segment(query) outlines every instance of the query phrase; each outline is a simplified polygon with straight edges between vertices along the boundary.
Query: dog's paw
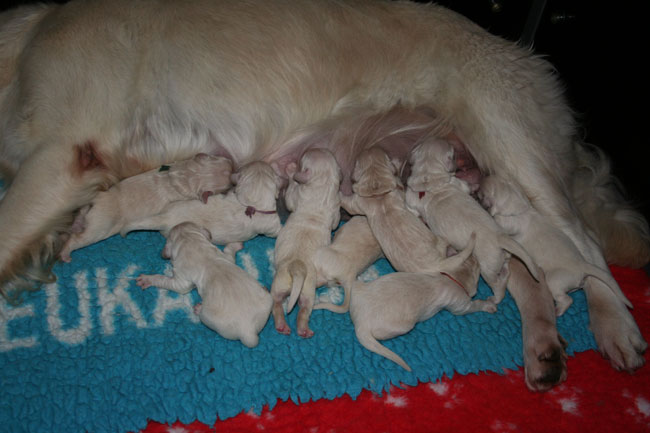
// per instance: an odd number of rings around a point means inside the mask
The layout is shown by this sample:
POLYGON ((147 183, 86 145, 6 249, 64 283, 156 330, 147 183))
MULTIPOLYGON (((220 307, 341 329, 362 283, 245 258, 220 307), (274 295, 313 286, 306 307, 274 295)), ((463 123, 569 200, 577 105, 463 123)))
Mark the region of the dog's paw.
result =
POLYGON ((150 278, 146 275, 141 275, 136 278, 136 282, 137 286, 138 286, 144 290, 145 289, 152 286, 152 283, 150 278))
POLYGON ((303 338, 311 338, 314 334, 314 330, 313 332, 310 328, 306 327, 307 328, 298 329, 298 335, 303 338))
POLYGON ((198 303, 193 306, 193 310, 194 314, 198 316, 200 313, 202 309, 202 304, 200 303, 198 303))
POLYGON ((566 380, 567 376, 567 368, 566 364, 567 356, 565 351, 566 343, 559 335, 557 341, 544 344, 540 344, 534 347, 527 348, 524 354, 525 366, 525 379, 527 387, 533 391, 546 391, 566 380))
POLYGON ((613 368, 620 371, 632 372, 644 365, 645 361, 643 355, 648 346, 641 334, 631 314, 621 303, 617 305, 610 305, 605 308, 590 311, 590 327, 594 335, 600 351, 604 358, 608 359, 613 368))
POLYGON ((291 330, 289 326, 287 324, 283 324, 283 325, 276 326, 276 331, 281 334, 285 335, 289 335, 291 334, 291 330))

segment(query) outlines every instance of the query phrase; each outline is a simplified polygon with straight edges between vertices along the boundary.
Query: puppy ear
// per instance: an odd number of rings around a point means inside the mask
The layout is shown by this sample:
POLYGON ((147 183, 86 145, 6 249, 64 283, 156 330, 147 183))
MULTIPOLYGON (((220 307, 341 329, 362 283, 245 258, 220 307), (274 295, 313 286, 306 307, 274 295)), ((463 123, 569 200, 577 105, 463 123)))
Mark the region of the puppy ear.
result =
POLYGON ((304 170, 299 172, 298 172, 293 175, 293 179, 297 182, 302 184, 307 183, 310 179, 312 174, 311 170, 308 168, 304 170))
POLYGON ((161 255, 163 259, 171 259, 172 253, 171 243, 168 241, 167 241, 162 251, 161 255))
POLYGON ((214 195, 214 192, 210 191, 202 191, 200 194, 201 201, 205 204, 207 203, 208 199, 210 196, 214 195))
POLYGON ((204 236, 211 242, 212 242, 212 238, 211 233, 210 231, 203 227, 201 227, 201 231, 204 236))

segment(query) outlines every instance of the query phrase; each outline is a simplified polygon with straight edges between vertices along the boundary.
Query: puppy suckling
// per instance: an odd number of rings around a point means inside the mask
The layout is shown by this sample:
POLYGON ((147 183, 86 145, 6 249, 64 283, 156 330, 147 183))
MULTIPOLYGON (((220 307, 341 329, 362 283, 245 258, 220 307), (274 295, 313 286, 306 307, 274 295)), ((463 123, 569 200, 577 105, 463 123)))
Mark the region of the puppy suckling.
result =
POLYGON ((318 276, 317 287, 329 283, 339 284, 343 287, 345 294, 343 303, 339 306, 329 303, 316 304, 313 309, 326 309, 334 312, 343 313, 349 311, 350 289, 359 274, 382 256, 381 247, 375 238, 365 216, 354 216, 337 230, 331 244, 320 248, 314 253, 313 262, 318 276))
POLYGON ((533 208, 529 200, 517 186, 494 175, 484 178, 478 194, 482 203, 488 210, 498 225, 524 247, 544 271, 547 283, 555 301, 557 316, 562 315, 572 303, 572 299, 567 293, 588 284, 604 284, 614 293, 621 302, 631 308, 631 305, 610 273, 586 262, 572 241, 560 230, 554 226, 542 215, 533 208))
POLYGON ((397 354, 380 344, 377 340, 389 339, 407 333, 419 322, 429 319, 439 311, 445 309, 456 315, 460 315, 478 311, 493 313, 498 309, 491 300, 472 300, 459 285, 446 276, 404 272, 395 272, 381 277, 369 283, 355 281, 352 286, 349 311, 359 342, 366 348, 395 362, 410 372, 410 366, 397 354))
POLYGON ((226 191, 231 185, 230 179, 232 167, 232 162, 228 158, 198 154, 194 158, 161 167, 126 179, 104 192, 99 193, 91 203, 80 210, 73 224, 70 236, 59 255, 63 261, 70 261, 70 252, 107 238, 120 232, 128 224, 159 212, 170 203, 191 199, 201 200, 204 204, 209 196, 226 191))
POLYGON ((466 182, 454 176, 456 169, 453 146, 448 142, 440 139, 430 139, 420 144, 410 154, 411 174, 407 181, 406 202, 409 209, 420 215, 434 233, 448 241, 457 250, 465 248, 474 232, 476 236, 476 243, 473 253, 479 263, 481 274, 494 293, 493 299, 497 304, 504 298, 509 274, 510 253, 518 256, 527 266, 533 276, 537 279, 537 266, 522 246, 502 231, 490 216, 470 194, 470 188, 466 182))
POLYGON ((402 184, 397 175, 397 169, 383 150, 377 147, 373 147, 360 154, 355 165, 352 177, 354 195, 342 197, 341 204, 351 215, 366 215, 372 231, 381 246, 384 255, 396 270, 404 272, 417 272, 435 275, 441 272, 448 273, 452 280, 459 281, 453 275, 471 255, 475 240, 473 235, 465 249, 456 255, 447 258, 448 243, 431 232, 421 220, 406 208, 402 184))
POLYGON ((273 308, 273 315, 277 331, 286 334, 290 333, 282 305, 285 298, 289 296, 288 311, 290 312, 298 299, 300 308, 297 320, 297 333, 303 337, 311 337, 314 333, 309 327, 309 320, 314 303, 317 275, 313 262, 314 254, 319 248, 331 244, 331 233, 338 225, 340 218, 339 186, 341 178, 340 169, 333 155, 326 149, 312 149, 305 152, 300 160, 298 172, 293 164, 288 167, 290 182, 285 194, 286 207, 291 213, 276 240, 274 258, 276 271, 271 290, 274 303, 273 308))
POLYGON ((172 260, 173 276, 155 275, 140 275, 137 279, 137 284, 144 289, 153 286, 183 294, 189 293, 195 286, 201 298, 201 304, 197 304, 195 311, 204 324, 225 338, 240 341, 248 347, 258 346, 260 332, 267 322, 271 312, 272 302, 270 294, 256 280, 235 264, 231 256, 222 252, 211 243, 209 232, 193 223, 187 222, 175 226, 169 233, 162 255, 172 260))
POLYGON ((262 162, 253 162, 244 166, 231 176, 234 186, 228 193, 210 196, 205 204, 198 200, 189 200, 172 203, 166 206, 157 214, 131 222, 124 227, 123 233, 134 230, 158 230, 165 234, 173 227, 183 222, 189 221, 207 229, 211 235, 212 242, 218 245, 237 244, 251 239, 259 234, 271 237, 276 237, 282 226, 276 210, 276 202, 281 184, 281 179, 269 164, 262 162))

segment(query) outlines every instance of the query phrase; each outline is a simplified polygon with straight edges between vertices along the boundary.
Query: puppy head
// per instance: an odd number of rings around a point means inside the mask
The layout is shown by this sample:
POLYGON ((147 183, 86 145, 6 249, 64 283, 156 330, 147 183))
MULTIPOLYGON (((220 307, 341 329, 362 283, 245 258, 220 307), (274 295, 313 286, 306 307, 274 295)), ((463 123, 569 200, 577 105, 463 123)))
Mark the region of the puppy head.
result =
POLYGON ((532 206, 522 189, 515 184, 507 181, 495 175, 491 175, 483 178, 481 185, 477 193, 477 197, 484 208, 493 216, 497 215, 506 216, 518 215, 524 212, 532 206))
POLYGON ((453 146, 447 141, 440 139, 433 139, 424 142, 415 147, 411 152, 409 157, 409 161, 411 165, 411 173, 407 182, 410 188, 416 191, 425 191, 430 190, 435 182, 440 180, 440 175, 452 176, 456 169, 454 150, 453 146))
POLYGON ((352 188, 357 195, 364 197, 368 197, 382 195, 390 192, 402 186, 398 176, 398 169, 385 152, 385 151, 378 147, 371 147, 360 154, 356 161, 352 176, 353 183, 352 188))
POLYGON ((173 187, 180 193, 188 198, 197 198, 201 200, 205 203, 209 196, 223 192, 230 188, 231 182, 232 164, 231 160, 227 158, 199 153, 194 158, 171 165, 169 171, 170 181, 173 187))
POLYGON ((176 255, 178 249, 182 243, 186 241, 195 242, 198 240, 208 240, 210 243, 212 239, 210 232, 206 229, 191 222, 183 222, 173 227, 169 232, 167 236, 167 240, 162 252, 162 257, 166 259, 173 259, 176 255))
POLYGON ((282 180, 270 165, 261 161, 257 161, 248 164, 240 168, 240 170, 231 176, 231 180, 235 185, 234 189, 236 197, 241 204, 247 206, 253 206, 261 210, 275 210, 276 206, 275 200, 278 198, 280 189, 282 186, 282 180))
POLYGON ((301 184, 317 182, 320 184, 336 184, 337 189, 342 177, 341 169, 332 153, 328 149, 314 148, 306 151, 301 157, 299 170, 291 174, 293 180, 301 184))

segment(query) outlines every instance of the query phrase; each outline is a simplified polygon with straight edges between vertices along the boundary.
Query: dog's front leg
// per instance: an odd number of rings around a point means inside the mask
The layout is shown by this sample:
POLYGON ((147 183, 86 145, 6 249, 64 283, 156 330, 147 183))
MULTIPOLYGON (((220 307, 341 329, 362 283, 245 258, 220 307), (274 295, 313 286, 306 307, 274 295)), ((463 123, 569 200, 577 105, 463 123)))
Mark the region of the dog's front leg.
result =
POLYGON ((54 279, 49 270, 60 247, 56 233, 67 229, 72 221, 72 211, 90 202, 100 184, 107 183, 110 176, 93 143, 90 142, 67 149, 52 145, 42 147, 23 163, 0 205, 0 291, 5 295, 28 288, 35 285, 34 281, 50 281, 54 279))

